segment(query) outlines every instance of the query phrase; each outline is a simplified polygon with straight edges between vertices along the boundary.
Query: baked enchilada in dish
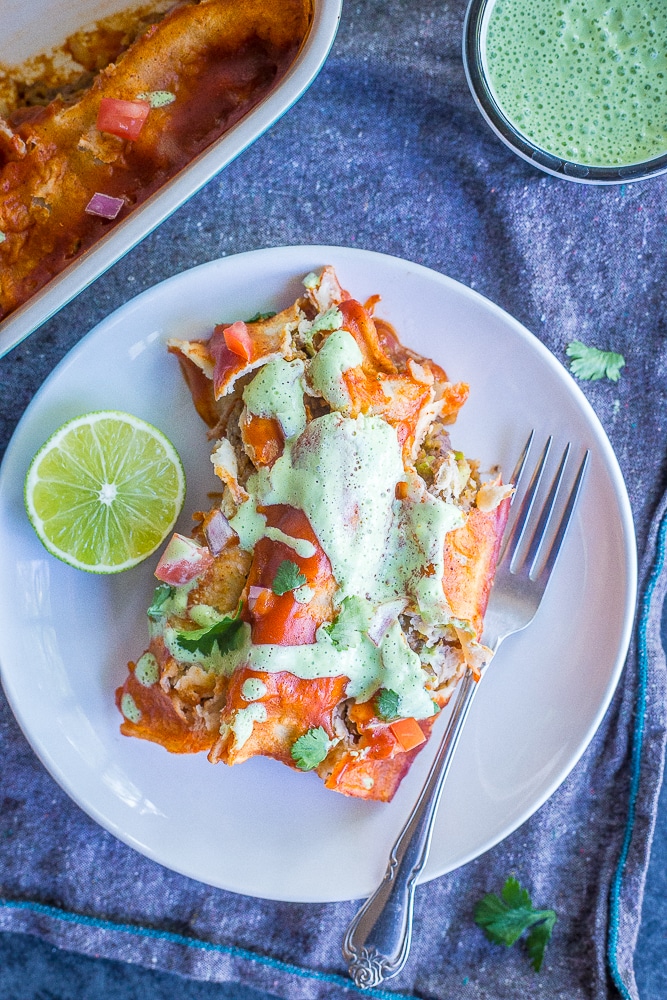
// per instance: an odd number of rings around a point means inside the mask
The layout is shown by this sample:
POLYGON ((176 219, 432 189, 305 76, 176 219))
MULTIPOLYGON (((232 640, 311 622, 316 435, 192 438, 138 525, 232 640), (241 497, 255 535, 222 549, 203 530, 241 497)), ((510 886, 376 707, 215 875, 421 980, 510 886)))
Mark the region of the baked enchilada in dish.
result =
POLYGON ((193 536, 173 535, 156 567, 157 587, 148 613, 150 641, 116 694, 124 734, 155 741, 174 753, 206 751, 211 761, 232 765, 263 754, 298 770, 315 770, 328 788, 365 799, 390 800, 466 669, 476 673, 491 653, 481 643, 484 616, 512 491, 494 472, 482 477, 478 465, 452 446, 448 431, 469 394, 467 384, 451 382, 441 367, 402 345, 390 324, 374 316, 377 297, 362 305, 342 289, 332 267, 305 276, 303 295, 282 313, 231 320, 216 327, 208 340, 169 341, 213 443, 211 460, 220 485, 210 510, 196 512, 193 536))
POLYGON ((53 61, 45 60, 43 77, 34 80, 28 71, 0 67, 0 320, 22 304, 238 121, 280 81, 294 61, 308 33, 312 18, 312 0, 182 0, 176 3, 151 5, 152 14, 143 8, 120 30, 113 17, 91 32, 74 36, 65 43, 67 72, 56 72, 53 61))

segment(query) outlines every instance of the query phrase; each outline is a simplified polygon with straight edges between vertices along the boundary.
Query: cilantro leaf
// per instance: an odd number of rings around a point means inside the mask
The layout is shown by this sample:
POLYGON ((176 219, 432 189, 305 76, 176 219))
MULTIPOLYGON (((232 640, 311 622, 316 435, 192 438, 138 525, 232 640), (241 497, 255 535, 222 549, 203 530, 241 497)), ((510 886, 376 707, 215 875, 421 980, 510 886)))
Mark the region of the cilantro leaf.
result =
POLYGON ((302 586, 307 582, 306 576, 302 573, 297 565, 290 560, 283 560, 278 567, 272 585, 272 589, 275 594, 281 596, 302 586))
POLYGON ((254 323, 260 321, 264 321, 272 318, 276 315, 276 311, 269 311, 264 313, 258 312, 244 322, 248 323, 254 323))
POLYGON ((623 355, 609 351, 603 351, 594 347, 590 347, 579 341, 573 341, 566 346, 566 355, 572 359, 570 367, 571 372, 578 378, 584 380, 598 380, 605 377, 614 382, 618 381, 625 362, 623 355))
POLYGON ((509 947, 514 944, 525 928, 522 917, 518 925, 512 923, 515 913, 495 893, 488 893, 475 905, 474 916, 475 922, 483 929, 487 938, 495 943, 504 944, 509 947))
POLYGON ((173 595, 175 588, 163 582, 156 587, 154 592, 152 602, 147 611, 147 615, 154 620, 160 617, 165 613, 163 609, 165 604, 173 595))
POLYGON ((527 950, 533 967, 536 972, 540 971, 543 962, 546 946, 550 939, 557 919, 555 911, 552 910, 548 911, 539 911, 550 915, 541 923, 539 923, 532 927, 527 938, 527 950))
POLYGON ((511 946, 528 930, 527 947, 531 963, 536 972, 540 971, 546 946, 551 937, 557 918, 555 911, 550 909, 534 909, 528 891, 522 888, 516 878, 508 878, 501 892, 501 897, 493 893, 486 894, 475 906, 474 917, 475 921, 483 930, 487 938, 495 943, 511 946))
POLYGON ((397 693, 391 689, 381 688, 376 697, 376 706, 378 717, 384 721, 388 721, 396 718, 398 713, 399 697, 397 693))
POLYGON ((309 730, 295 741, 291 748, 291 755, 299 769, 306 771, 314 769, 325 759, 331 746, 331 742, 325 729, 320 726, 309 730))
POLYGON ((179 646, 190 652, 200 652, 205 655, 211 655, 214 644, 217 644, 219 651, 223 654, 235 648, 237 638, 243 626, 240 616, 241 610, 241 604, 233 617, 226 617, 210 626, 194 630, 180 630, 176 632, 176 638, 179 646))
POLYGON ((531 908, 532 904, 528 890, 522 888, 517 879, 509 877, 506 881, 501 892, 502 899, 507 906, 513 909, 531 908))
POLYGON ((329 635, 335 647, 340 650, 346 650, 359 645, 361 634, 368 629, 371 618, 371 613, 367 600, 353 595, 344 599, 338 615, 332 624, 323 627, 329 635))

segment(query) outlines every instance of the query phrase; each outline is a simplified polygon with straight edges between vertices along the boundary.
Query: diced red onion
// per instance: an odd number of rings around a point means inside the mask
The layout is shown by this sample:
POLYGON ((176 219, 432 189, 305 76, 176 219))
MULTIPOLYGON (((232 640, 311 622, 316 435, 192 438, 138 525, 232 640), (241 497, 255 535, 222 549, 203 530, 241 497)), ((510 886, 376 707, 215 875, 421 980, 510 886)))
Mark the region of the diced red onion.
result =
POLYGON ((225 515, 218 509, 210 518, 205 525, 204 532, 208 546, 212 554, 216 557, 224 549, 231 540, 238 537, 225 515))
POLYGON ((270 594, 273 592, 268 588, 250 585, 248 593, 248 607, 250 611, 252 611, 259 598, 264 594, 270 594))
POLYGON ((397 600, 385 603, 379 606, 376 610, 370 624, 367 632, 368 636, 375 645, 379 647, 390 626, 394 622, 405 607, 407 602, 405 599, 397 599, 397 600))
POLYGON ((99 216, 111 220, 116 218, 125 203, 123 199, 110 196, 97 192, 92 196, 84 211, 89 214, 99 216))

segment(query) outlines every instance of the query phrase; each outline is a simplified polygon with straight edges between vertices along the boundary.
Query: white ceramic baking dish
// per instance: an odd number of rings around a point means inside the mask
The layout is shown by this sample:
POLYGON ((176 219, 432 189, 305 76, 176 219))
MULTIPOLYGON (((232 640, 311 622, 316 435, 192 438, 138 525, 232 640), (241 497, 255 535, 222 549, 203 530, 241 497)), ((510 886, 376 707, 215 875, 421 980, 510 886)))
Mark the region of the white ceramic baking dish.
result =
MULTIPOLYGON (((313 25, 299 55, 277 87, 241 120, 97 243, 52 280, 26 303, 0 323, 0 357, 7 353, 124 255, 264 132, 301 97, 321 68, 334 40, 341 14, 342 0, 315 0, 313 25)), ((78 29, 134 5, 130 0, 32 0, 0 0, 0 64, 18 65, 31 57, 52 50, 78 29)))

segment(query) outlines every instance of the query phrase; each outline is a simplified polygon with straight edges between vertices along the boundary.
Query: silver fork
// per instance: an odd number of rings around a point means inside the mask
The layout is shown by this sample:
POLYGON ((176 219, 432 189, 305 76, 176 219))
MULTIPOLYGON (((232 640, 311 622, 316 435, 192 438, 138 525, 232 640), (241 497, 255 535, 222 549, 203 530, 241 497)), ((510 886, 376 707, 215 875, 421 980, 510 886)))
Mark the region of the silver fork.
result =
MULTIPOLYGON (((457 698, 438 751, 424 786, 408 820, 391 850, 385 875, 377 890, 366 901, 348 927, 342 949, 352 979, 359 988, 370 988, 399 973, 408 959, 411 940, 414 897, 417 879, 428 858, 433 826, 442 790, 459 737, 480 681, 468 670, 458 687, 457 698)), ((585 453, 567 495, 564 480, 571 449, 567 444, 546 497, 538 508, 537 497, 552 443, 549 437, 520 500, 510 517, 503 541, 493 587, 486 614, 483 641, 494 653, 505 638, 526 628, 535 616, 552 573, 581 490, 589 460, 589 451, 585 453)), ((511 480, 519 494, 534 436, 532 432, 522 452, 511 480)))

